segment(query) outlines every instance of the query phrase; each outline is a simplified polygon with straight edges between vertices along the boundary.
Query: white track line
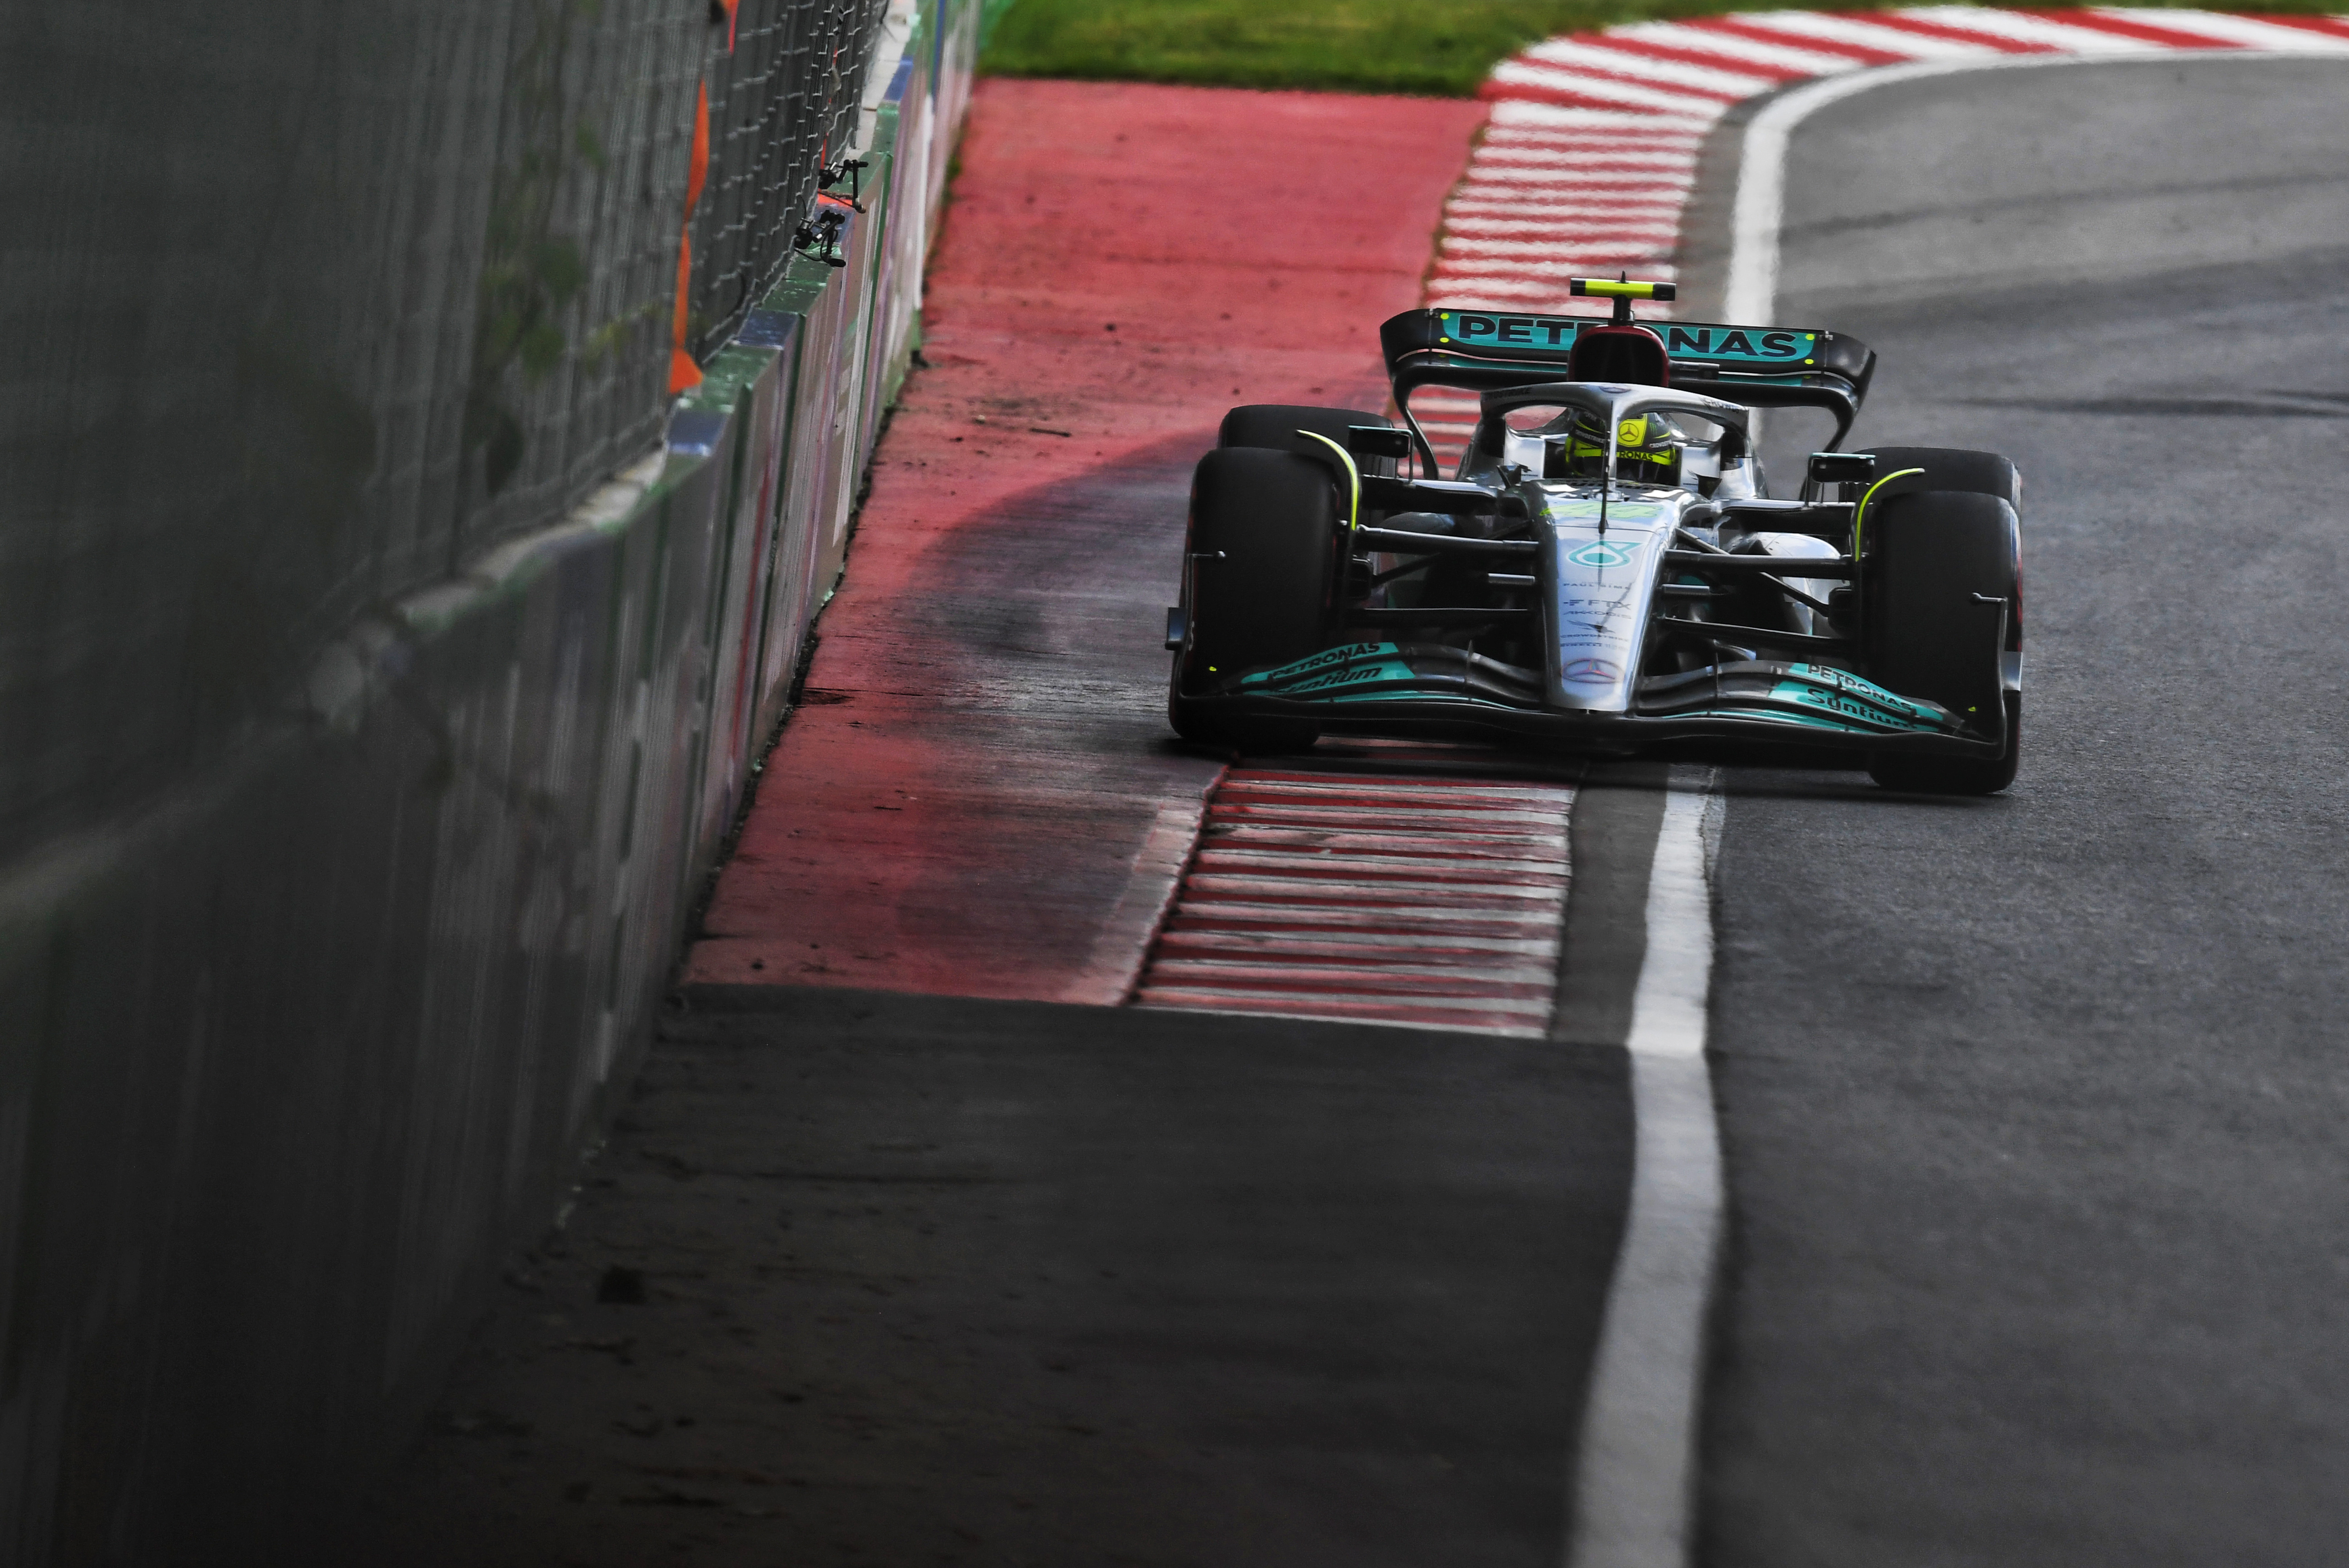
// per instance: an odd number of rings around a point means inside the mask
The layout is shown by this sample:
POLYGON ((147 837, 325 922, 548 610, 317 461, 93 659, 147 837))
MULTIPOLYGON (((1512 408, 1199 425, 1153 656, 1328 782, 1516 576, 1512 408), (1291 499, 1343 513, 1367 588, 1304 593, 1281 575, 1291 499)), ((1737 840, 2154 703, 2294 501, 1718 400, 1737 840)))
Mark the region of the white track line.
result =
POLYGON ((1635 992, 1629 1050, 1636 1135, 1632 1188, 1626 1229, 1610 1285, 1583 1417, 1576 1473, 1568 1568, 1679 1568, 1688 1561, 1706 1313, 1723 1200, 1720 1150, 1705 1046, 1713 954, 1712 866, 1723 806, 1714 769, 1676 766, 1655 849, 1646 909, 1647 947, 1635 992))

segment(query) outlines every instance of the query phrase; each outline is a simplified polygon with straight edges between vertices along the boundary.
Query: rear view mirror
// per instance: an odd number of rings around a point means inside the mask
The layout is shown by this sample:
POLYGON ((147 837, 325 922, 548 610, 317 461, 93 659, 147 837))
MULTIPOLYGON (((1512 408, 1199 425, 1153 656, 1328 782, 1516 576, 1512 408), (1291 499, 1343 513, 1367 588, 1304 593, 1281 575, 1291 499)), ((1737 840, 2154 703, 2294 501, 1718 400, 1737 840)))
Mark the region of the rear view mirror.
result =
POLYGON ((1402 428, 1384 426, 1348 426, 1346 445, 1355 456, 1402 460, 1410 456, 1410 433, 1402 428))
POLYGON ((1846 483, 1865 483, 1875 477, 1875 455, 1865 452, 1820 452, 1810 454, 1807 472, 1810 482, 1816 484, 1846 483))

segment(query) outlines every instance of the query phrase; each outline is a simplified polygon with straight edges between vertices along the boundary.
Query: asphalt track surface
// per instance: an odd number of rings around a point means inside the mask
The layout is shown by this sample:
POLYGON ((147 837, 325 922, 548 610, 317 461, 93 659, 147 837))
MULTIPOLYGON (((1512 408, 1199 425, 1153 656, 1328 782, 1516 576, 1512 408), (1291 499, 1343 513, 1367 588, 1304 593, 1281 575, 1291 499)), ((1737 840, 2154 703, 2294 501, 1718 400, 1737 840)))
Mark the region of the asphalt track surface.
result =
MULTIPOLYGON (((1730 769, 1712 1035, 1733 1215, 1704 1435, 1701 1560, 1713 1564, 2325 1563, 2349 1536, 2349 1356, 2333 1323, 2349 1262, 2341 1138, 2341 678, 2327 664, 2344 567, 2333 536, 2344 377, 2343 66, 2169 61, 1955 76, 1837 105, 1795 133, 1781 312, 1854 330, 1886 354, 1863 438, 1999 447, 2026 470, 2032 663, 2023 780, 1997 802, 1900 800, 1850 774, 1730 769)), ((1629 1171, 1617 970, 1637 973, 1639 944, 1592 916, 1605 892, 1634 908, 1656 800, 1635 768, 1577 802, 1575 901, 1558 1039, 1547 1044, 1400 1030, 709 984, 662 1044, 559 1240, 523 1262, 429 1438, 368 1530, 378 1557, 398 1563, 1556 1563, 1575 1422, 1629 1171)), ((1048 544, 1009 557, 1034 580, 961 578, 956 627, 1028 612, 1080 537, 1073 514, 1000 506, 968 514, 1009 540, 1040 516, 1048 544)), ((1186 415, 1168 413, 1092 482, 1131 511, 1179 510, 1186 415)), ((1122 802, 1200 789, 1180 754, 1151 752, 1122 802)), ((1082 912, 1117 896, 1083 889, 1038 922, 1079 963, 1082 912)), ((1118 696, 1099 705, 1092 744, 1147 728, 1118 696)), ((1152 817, 1122 803, 1101 816, 1135 843, 1152 817)), ((822 808, 835 829, 876 803, 842 792, 822 808)), ((1090 614, 1109 626, 1128 587, 1096 585, 1090 614)), ((924 886, 973 888, 961 848, 924 886)), ((1018 854, 1066 854, 1048 832, 1019 831, 1018 854)))
POLYGON ((561 1237, 519 1265, 421 1450, 353 1548, 359 1561, 392 1568, 556 1565, 1182 1564, 1327 1568, 1464 1563, 1552 1568, 1563 1526, 1565 1469, 1624 1203, 1630 1154, 1621 1054, 1426 1030, 827 991, 790 992, 781 1011, 697 1014, 667 1029, 561 1237))
POLYGON ((2349 66, 2245 60, 2052 67, 1917 81, 1824 109, 1793 137, 1779 316, 1853 330, 1884 356, 1858 439, 2004 450, 2026 474, 2027 716, 2021 782, 2001 800, 1888 800, 1848 774, 1735 770, 1729 774, 1712 1036, 1733 1219, 1705 1456, 1704 1561, 1732 1566, 2320 1563, 2349 1557, 2349 1205, 2344 753, 2343 461, 2349 389, 2349 66))

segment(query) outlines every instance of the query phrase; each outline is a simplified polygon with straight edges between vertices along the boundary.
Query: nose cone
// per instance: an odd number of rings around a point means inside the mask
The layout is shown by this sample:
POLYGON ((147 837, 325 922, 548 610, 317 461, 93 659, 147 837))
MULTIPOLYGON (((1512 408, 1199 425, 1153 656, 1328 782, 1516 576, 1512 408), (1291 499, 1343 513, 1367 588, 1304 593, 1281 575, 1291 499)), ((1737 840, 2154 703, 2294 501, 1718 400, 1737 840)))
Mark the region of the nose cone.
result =
POLYGON ((1687 500, 1678 493, 1659 499, 1616 499, 1606 504, 1602 531, 1600 498, 1578 487, 1526 486, 1530 506, 1537 505, 1537 582, 1551 615, 1546 654, 1547 700, 1552 707, 1593 713, 1627 712, 1630 710, 1644 635, 1666 551, 1687 500))

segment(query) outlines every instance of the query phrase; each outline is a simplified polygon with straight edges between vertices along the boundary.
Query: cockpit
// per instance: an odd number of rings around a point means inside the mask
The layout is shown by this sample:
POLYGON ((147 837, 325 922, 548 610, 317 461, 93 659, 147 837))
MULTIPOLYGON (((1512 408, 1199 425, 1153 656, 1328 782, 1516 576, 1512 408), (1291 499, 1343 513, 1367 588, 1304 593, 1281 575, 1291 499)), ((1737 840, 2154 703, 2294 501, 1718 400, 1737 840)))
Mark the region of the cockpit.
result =
MULTIPOLYGON (((1756 461, 1734 437, 1724 442, 1725 425, 1687 410, 1650 410, 1613 421, 1614 476, 1619 487, 1683 490, 1703 499, 1741 500, 1762 493, 1756 461)), ((1549 481, 1602 484, 1609 474, 1609 421, 1605 414, 1589 407, 1536 403, 1494 413, 1480 422, 1455 477, 1489 483, 1502 479, 1506 467, 1549 481)))
POLYGON ((1601 487, 1612 483, 1618 490, 1682 491, 1703 500, 1743 500, 1762 493, 1762 477, 1746 436, 1749 410, 1714 399, 1661 387, 1604 382, 1555 382, 1485 392, 1477 426, 1457 468, 1456 478, 1491 484, 1534 477, 1555 483, 1601 487))

